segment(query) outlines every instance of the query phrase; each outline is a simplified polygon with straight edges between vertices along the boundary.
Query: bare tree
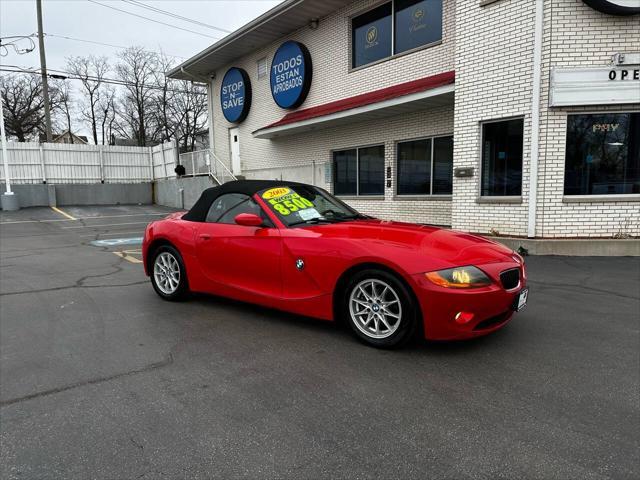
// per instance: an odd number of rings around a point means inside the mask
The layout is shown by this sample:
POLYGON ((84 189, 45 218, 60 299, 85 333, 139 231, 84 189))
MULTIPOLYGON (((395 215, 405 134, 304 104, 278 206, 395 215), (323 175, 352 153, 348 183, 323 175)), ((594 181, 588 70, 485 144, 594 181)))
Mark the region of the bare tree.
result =
POLYGON ((178 112, 176 112, 176 98, 178 94, 173 88, 172 81, 165 76, 165 72, 169 70, 173 64, 172 60, 164 54, 160 54, 157 56, 159 69, 155 72, 155 87, 153 95, 153 99, 152 118, 154 131, 152 136, 162 142, 174 137, 179 124, 179 119, 176 118, 178 112))
MULTIPOLYGON (((40 78, 32 75, 7 75, 0 78, 0 96, 4 106, 5 124, 6 133, 10 137, 15 137, 20 142, 37 139, 39 133, 44 132, 44 102, 42 94, 42 84, 40 78)), ((59 97, 58 89, 52 88, 50 92, 50 106, 53 110, 57 105, 59 97)))
POLYGON ((74 101, 69 84, 64 80, 60 81, 57 81, 52 84, 58 93, 58 97, 57 108, 55 112, 61 114, 64 118, 64 124, 66 125, 66 129, 70 132, 70 143, 74 143, 72 119, 72 115, 74 111, 74 101))
POLYGON ((106 87, 103 92, 98 107, 99 112, 98 116, 100 120, 101 138, 103 145, 110 143, 114 128, 114 124, 116 121, 116 90, 112 87, 106 87))
POLYGON ((98 133, 99 110, 98 106, 100 102, 101 92, 104 78, 110 69, 107 58, 90 55, 87 57, 71 57, 67 58, 67 70, 72 74, 80 78, 82 85, 82 90, 85 97, 85 105, 81 113, 84 118, 90 126, 93 138, 95 144, 98 144, 98 133))
POLYGON ((119 53, 119 62, 116 66, 116 72, 120 80, 125 82, 124 89, 125 93, 120 105, 122 110, 119 114, 120 118, 127 124, 139 146, 145 146, 154 140, 152 136, 153 129, 148 130, 149 117, 151 113, 153 100, 153 94, 157 78, 156 73, 160 68, 157 54, 146 50, 141 47, 131 47, 119 53))
POLYGON ((181 151, 194 151, 197 134, 205 128, 207 124, 207 103, 206 88, 200 85, 187 81, 183 80, 181 81, 174 81, 173 86, 179 93, 175 97, 174 108, 176 112, 177 131, 177 135, 181 151))

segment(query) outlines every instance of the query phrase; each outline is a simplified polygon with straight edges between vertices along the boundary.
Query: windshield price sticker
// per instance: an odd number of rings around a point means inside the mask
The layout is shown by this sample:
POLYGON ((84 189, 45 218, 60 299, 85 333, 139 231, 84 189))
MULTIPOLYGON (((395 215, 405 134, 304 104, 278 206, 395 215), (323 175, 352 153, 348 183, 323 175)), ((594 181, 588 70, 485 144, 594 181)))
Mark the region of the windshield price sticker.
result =
POLYGON ((312 202, 287 188, 281 188, 279 189, 273 189, 268 191, 263 194, 263 198, 267 199, 272 208, 280 214, 284 216, 290 215, 292 213, 315 207, 312 202), (279 192, 279 194, 273 192, 273 190, 286 190, 286 192, 279 192), (269 198, 267 198, 267 194, 269 194, 269 198))
POLYGON ((321 217, 320 213, 314 208, 306 208, 308 209, 301 210, 299 211, 299 215, 301 219, 301 220, 306 221, 319 218, 321 217))
POLYGON ((266 191, 262 194, 262 198, 266 200, 268 200, 282 196, 291 193, 290 189, 286 187, 276 187, 278 188, 273 188, 266 191))

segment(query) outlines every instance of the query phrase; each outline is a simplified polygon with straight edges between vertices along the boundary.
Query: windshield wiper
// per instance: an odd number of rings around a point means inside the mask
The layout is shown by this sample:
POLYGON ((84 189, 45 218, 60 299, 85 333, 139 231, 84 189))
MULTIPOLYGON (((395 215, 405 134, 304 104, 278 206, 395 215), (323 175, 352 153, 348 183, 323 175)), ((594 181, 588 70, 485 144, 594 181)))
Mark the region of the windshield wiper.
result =
POLYGON ((333 219, 331 220, 323 218, 314 218, 312 219, 305 220, 294 222, 289 224, 289 226, 294 226, 302 224, 318 224, 322 222, 327 223, 329 224, 334 223, 333 219))
POLYGON ((347 221, 359 219, 368 219, 373 218, 366 215, 361 214, 357 214, 355 215, 351 215, 336 217, 331 220, 333 220, 341 222, 343 221, 347 221))

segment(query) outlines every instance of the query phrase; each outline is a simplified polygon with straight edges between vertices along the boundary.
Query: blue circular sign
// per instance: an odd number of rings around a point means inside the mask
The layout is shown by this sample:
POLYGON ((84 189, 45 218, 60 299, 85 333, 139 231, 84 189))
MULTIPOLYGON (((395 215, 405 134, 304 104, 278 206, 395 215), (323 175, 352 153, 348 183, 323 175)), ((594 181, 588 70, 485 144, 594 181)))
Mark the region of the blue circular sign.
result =
POLYGON ((270 82, 272 95, 274 100, 279 107, 286 109, 296 108, 302 104, 306 98, 311 85, 312 73, 312 66, 310 54, 305 46, 299 42, 291 41, 287 41, 280 46, 274 55, 271 66, 270 82))
POLYGON ((242 122, 245 119, 249 112, 251 104, 252 91, 249 77, 245 70, 235 67, 231 67, 226 73, 222 81, 220 91, 220 101, 223 114, 227 121, 234 123, 242 122))

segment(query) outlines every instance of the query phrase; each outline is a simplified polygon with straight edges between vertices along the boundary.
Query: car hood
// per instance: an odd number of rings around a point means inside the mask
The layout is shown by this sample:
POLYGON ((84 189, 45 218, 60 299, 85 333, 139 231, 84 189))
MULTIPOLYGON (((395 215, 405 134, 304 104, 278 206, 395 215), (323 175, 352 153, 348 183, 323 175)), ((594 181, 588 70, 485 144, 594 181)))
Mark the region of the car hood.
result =
POLYGON ((429 258, 436 261, 438 268, 443 268, 473 264, 478 265, 499 262, 512 262, 517 260, 513 251, 505 246, 482 237, 463 232, 432 226, 391 221, 373 220, 364 220, 324 225, 314 225, 306 228, 325 238, 345 238, 361 244, 364 252, 383 251, 391 249, 398 253, 414 258, 415 266, 409 270, 419 271, 423 266, 421 262, 415 258, 415 253, 419 254, 419 258, 429 258))

